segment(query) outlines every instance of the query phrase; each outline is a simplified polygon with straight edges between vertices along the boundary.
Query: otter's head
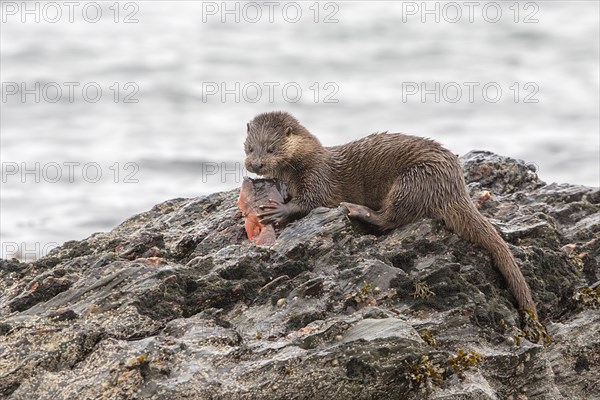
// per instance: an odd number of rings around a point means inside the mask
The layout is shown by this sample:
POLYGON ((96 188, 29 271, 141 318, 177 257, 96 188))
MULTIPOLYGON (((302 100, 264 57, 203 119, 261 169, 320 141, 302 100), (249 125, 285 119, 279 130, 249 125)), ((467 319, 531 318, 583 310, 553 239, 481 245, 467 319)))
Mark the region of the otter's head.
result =
POLYGON ((246 169, 251 172, 269 177, 273 177, 280 176, 284 169, 289 167, 289 161, 293 151, 291 147, 295 135, 302 134, 306 131, 293 116, 284 112, 270 112, 257 115, 254 119, 247 124, 247 136, 244 144, 246 156, 245 165, 246 169))

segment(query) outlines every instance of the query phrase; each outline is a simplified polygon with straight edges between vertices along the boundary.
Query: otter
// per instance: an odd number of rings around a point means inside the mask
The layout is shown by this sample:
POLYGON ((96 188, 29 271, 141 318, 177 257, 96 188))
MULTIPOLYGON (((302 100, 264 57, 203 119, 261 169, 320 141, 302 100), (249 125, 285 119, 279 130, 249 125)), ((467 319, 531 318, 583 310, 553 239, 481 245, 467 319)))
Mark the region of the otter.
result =
POLYGON ((291 115, 285 112, 269 112, 258 115, 247 124, 247 135, 244 146, 246 155, 245 166, 248 171, 287 183, 290 200, 286 202, 271 199, 259 208, 263 210, 258 216, 261 223, 278 225, 303 217, 316 207, 341 207, 349 218, 366 223, 383 232, 426 218, 442 221, 446 227, 463 238, 486 249, 506 281, 520 308, 538 318, 530 289, 508 246, 492 225, 478 210, 469 197, 458 157, 434 140, 397 133, 376 133, 343 145, 326 147, 291 115))

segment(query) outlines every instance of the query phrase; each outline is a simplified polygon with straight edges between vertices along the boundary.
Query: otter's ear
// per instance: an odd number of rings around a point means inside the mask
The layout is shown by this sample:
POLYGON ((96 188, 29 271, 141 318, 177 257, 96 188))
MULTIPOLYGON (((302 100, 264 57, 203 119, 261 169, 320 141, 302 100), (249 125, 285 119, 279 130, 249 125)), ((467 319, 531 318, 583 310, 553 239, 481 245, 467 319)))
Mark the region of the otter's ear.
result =
POLYGON ((286 136, 290 136, 292 133, 293 128, 291 127, 287 127, 284 132, 286 136))
POLYGON ((250 130, 250 125, 251 124, 247 123, 247 130, 248 134, 250 130))

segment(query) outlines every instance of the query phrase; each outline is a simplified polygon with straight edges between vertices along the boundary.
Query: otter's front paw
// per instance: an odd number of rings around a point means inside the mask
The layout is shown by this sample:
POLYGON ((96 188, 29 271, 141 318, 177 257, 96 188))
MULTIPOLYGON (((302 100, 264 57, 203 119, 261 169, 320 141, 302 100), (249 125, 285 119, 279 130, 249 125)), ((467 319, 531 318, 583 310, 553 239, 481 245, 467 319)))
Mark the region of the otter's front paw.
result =
POLYGON ((258 206, 263 212, 257 215, 258 218, 261 224, 266 225, 272 225, 277 226, 284 223, 290 215, 289 207, 285 204, 277 200, 269 199, 269 204, 263 205, 258 206))

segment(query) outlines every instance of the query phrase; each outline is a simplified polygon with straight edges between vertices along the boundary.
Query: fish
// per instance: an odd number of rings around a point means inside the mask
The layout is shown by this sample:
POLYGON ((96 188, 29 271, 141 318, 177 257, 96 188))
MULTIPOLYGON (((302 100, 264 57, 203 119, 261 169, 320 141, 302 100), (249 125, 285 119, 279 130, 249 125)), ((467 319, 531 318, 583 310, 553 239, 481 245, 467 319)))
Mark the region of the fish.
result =
POLYGON ((261 205, 268 204, 270 199, 284 203, 287 196, 287 188, 284 183, 273 179, 253 179, 244 177, 237 203, 245 219, 245 228, 248 239, 259 245, 265 245, 269 246, 274 244, 276 239, 275 228, 271 225, 265 225, 261 224, 257 216, 264 211, 260 209, 261 205))

